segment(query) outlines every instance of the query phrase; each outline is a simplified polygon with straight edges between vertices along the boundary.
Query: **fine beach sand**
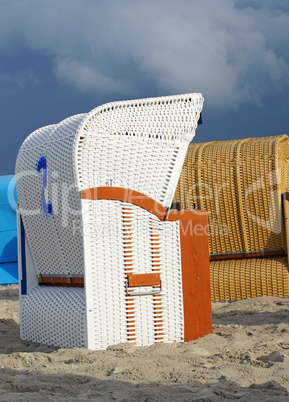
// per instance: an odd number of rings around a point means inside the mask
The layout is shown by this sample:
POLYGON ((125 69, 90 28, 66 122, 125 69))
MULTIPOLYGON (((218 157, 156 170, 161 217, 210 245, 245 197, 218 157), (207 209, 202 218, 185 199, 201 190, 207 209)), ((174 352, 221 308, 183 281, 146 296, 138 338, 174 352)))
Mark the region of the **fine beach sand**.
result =
POLYGON ((0 401, 69 401, 76 400, 123 401, 215 401, 224 400, 265 401, 289 401, 289 298, 266 297, 230 302, 213 302, 213 333, 197 340, 184 344, 159 344, 146 348, 138 348, 129 344, 116 345, 104 351, 94 351, 82 349, 57 349, 50 347, 21 344, 19 336, 19 319, 18 286, 13 285, 6 287, 0 287, 0 401))

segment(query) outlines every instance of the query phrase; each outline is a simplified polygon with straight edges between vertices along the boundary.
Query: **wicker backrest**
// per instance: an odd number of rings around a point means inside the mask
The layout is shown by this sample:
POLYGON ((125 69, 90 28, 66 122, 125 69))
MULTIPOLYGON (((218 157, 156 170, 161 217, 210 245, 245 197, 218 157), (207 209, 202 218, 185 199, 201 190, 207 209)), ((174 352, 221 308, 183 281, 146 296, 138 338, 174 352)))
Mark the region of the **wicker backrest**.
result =
POLYGON ((222 253, 251 252, 262 250, 285 250, 285 234, 282 219, 281 195, 289 186, 289 140, 287 134, 278 136, 194 144, 190 144, 176 192, 175 201, 184 203, 184 209, 191 209, 193 202, 198 209, 209 211, 209 231, 210 253, 215 254, 222 253))
POLYGON ((150 197, 166 207, 170 206, 172 201, 189 143, 194 136, 203 103, 202 94, 189 94, 168 97, 143 99, 130 101, 116 102, 99 107, 88 113, 79 128, 75 143, 75 168, 78 186, 82 190, 88 188, 108 185, 130 189, 140 192, 150 197))
POLYGON ((83 233, 80 191, 90 188, 102 186, 116 186, 138 191, 150 197, 165 207, 169 207, 173 198, 188 146, 194 136, 203 104, 202 94, 181 95, 110 103, 99 107, 86 114, 73 116, 57 124, 37 130, 28 137, 19 151, 16 163, 16 182, 20 208, 27 237, 36 269, 38 275, 84 276, 83 248, 83 233))

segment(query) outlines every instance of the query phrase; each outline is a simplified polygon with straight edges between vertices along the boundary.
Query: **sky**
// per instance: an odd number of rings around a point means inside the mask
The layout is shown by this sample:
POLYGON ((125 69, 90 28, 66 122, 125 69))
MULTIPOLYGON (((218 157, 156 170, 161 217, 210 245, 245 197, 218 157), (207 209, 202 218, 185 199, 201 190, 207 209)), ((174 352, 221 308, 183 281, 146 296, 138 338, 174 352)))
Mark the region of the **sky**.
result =
POLYGON ((194 142, 203 142, 275 135, 289 133, 289 2, 284 0, 52 0, 0 0, 0 175, 13 174, 17 153, 24 139, 33 131, 43 126, 56 123, 72 115, 89 111, 102 104, 113 101, 196 92, 201 92, 205 99, 202 117, 204 123, 197 128, 194 142))

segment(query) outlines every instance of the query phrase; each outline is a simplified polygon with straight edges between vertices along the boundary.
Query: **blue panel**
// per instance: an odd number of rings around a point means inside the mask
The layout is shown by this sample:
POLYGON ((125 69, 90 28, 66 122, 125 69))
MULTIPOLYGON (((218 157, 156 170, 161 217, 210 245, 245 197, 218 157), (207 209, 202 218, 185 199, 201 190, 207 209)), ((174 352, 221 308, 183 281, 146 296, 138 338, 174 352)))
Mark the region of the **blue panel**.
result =
POLYGON ((10 204, 13 209, 15 210, 17 205, 17 197, 16 190, 15 179, 14 175, 3 175, 5 176, 0 176, 0 205, 5 204, 10 204))
POLYGON ((6 264, 0 264, 0 285, 14 284, 18 284, 18 264, 16 263, 8 263, 6 264))
POLYGON ((12 175, 7 175, 3 176, 0 176, 0 263, 18 262, 17 251, 17 230, 16 209, 17 201, 15 181, 15 177, 12 175))
POLYGON ((17 229, 16 215, 16 211, 11 208, 9 204, 3 205, 4 204, 0 205, 0 232, 6 231, 9 230, 17 229))
POLYGON ((11 231, 4 232, 0 232, 0 263, 12 262, 16 262, 18 261, 17 244, 17 230, 9 230, 11 231))

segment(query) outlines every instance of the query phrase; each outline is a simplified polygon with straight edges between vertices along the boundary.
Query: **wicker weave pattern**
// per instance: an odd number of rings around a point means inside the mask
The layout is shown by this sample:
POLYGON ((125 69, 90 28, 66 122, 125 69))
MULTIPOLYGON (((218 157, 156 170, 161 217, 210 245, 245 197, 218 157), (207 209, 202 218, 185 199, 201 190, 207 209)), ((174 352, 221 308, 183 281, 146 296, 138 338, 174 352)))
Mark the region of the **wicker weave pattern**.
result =
POLYGON ((197 209, 209 210, 210 238, 210 253, 246 252, 260 250, 285 249, 285 235, 282 223, 281 195, 289 186, 289 143, 287 135, 280 136, 197 144, 190 144, 176 192, 176 200, 184 202, 185 209, 191 209, 190 201, 197 203, 197 209))
POLYGON ((44 216, 41 212, 41 200, 40 196, 42 191, 42 177, 36 171, 36 164, 41 157, 46 154, 46 148, 49 141, 50 133, 55 129, 56 125, 50 125, 35 131, 25 140, 19 152, 16 163, 17 193, 22 213, 22 217, 37 273, 50 273, 54 272, 55 267, 63 266, 63 260, 59 244, 53 219, 51 216, 44 216))
POLYGON ((91 209, 83 216, 84 234, 85 285, 86 296, 88 295, 86 302, 88 333, 88 347, 92 349, 102 349, 109 345, 127 341, 127 332, 126 323, 124 319, 126 313, 125 306, 125 290, 124 286, 125 282, 124 259, 122 243, 113 231, 119 230, 117 218, 121 215, 122 207, 120 202, 113 202, 101 200, 97 202, 89 202, 91 209))
POLYGON ((162 315, 163 319, 164 336, 164 340, 168 342, 183 341, 184 337, 183 312, 182 274, 181 265, 181 248, 179 230, 180 232, 179 222, 166 222, 160 234, 160 269, 164 284, 162 295, 162 301, 163 311, 162 315))
MULTIPOLYGON (((182 280, 178 222, 160 222, 150 213, 139 207, 117 201, 100 200, 98 201, 85 201, 85 208, 90 210, 83 217, 83 223, 86 230, 84 240, 85 266, 85 279, 87 296, 88 336, 88 347, 94 349, 102 349, 112 344, 123 342, 132 341, 141 346, 147 346, 158 341, 172 342, 183 340, 182 280), (154 295, 130 297, 127 301, 125 294, 126 273, 141 274, 153 272, 156 265, 158 265, 162 280, 162 291, 157 300, 162 306, 162 310, 156 315, 154 305, 156 301, 154 295), (156 243, 160 253, 154 257, 151 252, 152 236, 155 232, 160 236, 156 243), (129 325, 134 327, 133 333, 127 331, 126 315, 129 325), (155 320, 162 320, 161 329, 156 328, 155 320), (129 237, 129 244, 124 248, 127 234, 129 237), (126 268, 126 261, 129 261, 130 268, 126 268), (127 303, 132 309, 126 310, 127 303), (88 228, 94 228, 93 234, 88 228)), ((151 287, 142 287, 141 292, 153 291, 151 287)), ((133 289, 131 294, 137 293, 141 289, 133 289)))
POLYGON ((28 295, 23 300, 21 307, 21 317, 20 335, 22 340, 29 342, 34 342, 68 348, 75 347, 86 347, 86 329, 85 298, 84 289, 72 288, 74 289, 37 287, 30 291, 28 295))
POLYGON ((50 275, 56 274, 71 275, 78 275, 83 272, 82 237, 80 229, 73 234, 73 219, 80 219, 80 202, 79 191, 75 190, 74 179, 71 169, 72 163, 72 155, 68 152, 71 148, 75 132, 84 115, 77 115, 69 118, 57 125, 52 125, 38 130, 30 135, 24 142, 17 157, 16 168, 17 188, 19 201, 22 211, 24 225, 37 270, 37 274, 50 275), (50 162, 47 170, 48 180, 47 195, 48 193, 53 206, 54 214, 43 216, 40 207, 40 195, 42 191, 42 175, 36 173, 36 166, 39 159, 44 156, 50 162), (29 215, 24 211, 32 211, 38 209, 38 213, 29 215), (70 189, 66 197, 62 196, 66 189, 70 189), (71 211, 77 211, 76 216, 66 212, 71 211))
MULTIPOLYGON (((79 125, 85 116, 84 114, 71 117, 61 122, 51 134, 49 139, 49 143, 46 153, 50 168, 48 170, 48 184, 54 183, 48 190, 52 196, 53 205, 55 212, 53 217, 58 241, 63 263, 59 268, 58 274, 77 276, 83 275, 83 270, 82 231, 75 229, 76 221, 80 221, 81 217, 81 204, 79 194, 79 190, 76 185, 74 173, 72 169, 74 155, 71 152, 74 141, 74 137, 79 125), (58 192, 62 194, 60 200, 58 192)), ((55 273, 55 266, 53 271, 45 272, 45 274, 51 274, 55 273)))
POLYGON ((118 186, 138 191, 154 199, 164 206, 169 207, 171 203, 179 177, 189 142, 194 136, 203 103, 202 94, 185 95, 111 103, 95 109, 89 113, 81 126, 75 143, 76 165, 79 187, 82 190, 99 186, 109 185, 118 186))
POLYGON ((210 267, 211 273, 211 293, 213 301, 236 300, 264 296, 276 296, 278 297, 289 296, 289 278, 287 262, 287 257, 281 257, 279 258, 249 259, 241 260, 216 261, 211 263, 210 267))

